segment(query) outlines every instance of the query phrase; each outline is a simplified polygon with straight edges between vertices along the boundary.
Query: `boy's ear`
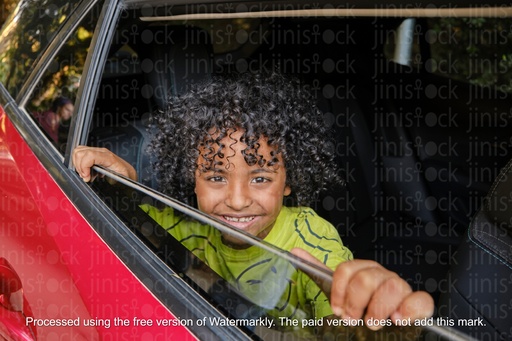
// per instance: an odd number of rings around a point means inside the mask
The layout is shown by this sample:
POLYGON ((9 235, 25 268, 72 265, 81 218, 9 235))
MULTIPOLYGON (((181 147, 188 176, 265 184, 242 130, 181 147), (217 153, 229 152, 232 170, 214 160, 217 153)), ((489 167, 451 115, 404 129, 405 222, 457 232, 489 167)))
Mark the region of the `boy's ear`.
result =
POLYGON ((288 186, 285 186, 284 192, 284 196, 289 196, 291 194, 291 190, 290 186, 286 185, 288 186))

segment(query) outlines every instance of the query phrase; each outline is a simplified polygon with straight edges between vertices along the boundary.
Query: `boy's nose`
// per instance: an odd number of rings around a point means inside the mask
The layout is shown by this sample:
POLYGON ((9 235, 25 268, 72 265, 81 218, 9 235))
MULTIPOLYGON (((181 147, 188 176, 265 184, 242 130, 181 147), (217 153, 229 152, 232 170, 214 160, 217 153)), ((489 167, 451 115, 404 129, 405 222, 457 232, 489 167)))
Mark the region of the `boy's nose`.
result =
POLYGON ((250 193, 250 189, 246 186, 238 184, 233 184, 229 186, 228 191, 225 202, 227 206, 234 210, 239 211, 250 206, 252 202, 252 199, 250 193))

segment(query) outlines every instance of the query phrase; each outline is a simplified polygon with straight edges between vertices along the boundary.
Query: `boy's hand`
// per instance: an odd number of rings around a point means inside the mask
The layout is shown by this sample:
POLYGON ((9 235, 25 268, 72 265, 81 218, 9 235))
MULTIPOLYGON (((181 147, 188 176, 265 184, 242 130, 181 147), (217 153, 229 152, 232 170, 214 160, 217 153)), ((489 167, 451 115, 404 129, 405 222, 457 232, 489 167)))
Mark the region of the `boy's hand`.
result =
MULTIPOLYGON (((334 271, 330 297, 331 306, 334 314, 346 318, 358 319, 362 318, 366 321, 371 318, 379 320, 390 318, 396 324, 397 320, 409 319, 413 320, 432 316, 434 309, 434 303, 432 297, 424 291, 413 292, 409 285, 395 273, 386 269, 377 262, 369 260, 352 260, 340 264, 334 271)), ((320 267, 328 268, 313 256, 304 250, 296 248, 290 251, 295 255, 320 267)), ((373 326, 369 329, 381 329, 373 326)))
POLYGON ((92 181, 91 174, 91 167, 94 165, 99 165, 129 178, 133 180, 137 180, 137 174, 134 168, 130 164, 107 149, 103 148, 90 147, 86 146, 78 146, 73 151, 72 160, 73 158, 73 163, 80 177, 86 182, 92 181))

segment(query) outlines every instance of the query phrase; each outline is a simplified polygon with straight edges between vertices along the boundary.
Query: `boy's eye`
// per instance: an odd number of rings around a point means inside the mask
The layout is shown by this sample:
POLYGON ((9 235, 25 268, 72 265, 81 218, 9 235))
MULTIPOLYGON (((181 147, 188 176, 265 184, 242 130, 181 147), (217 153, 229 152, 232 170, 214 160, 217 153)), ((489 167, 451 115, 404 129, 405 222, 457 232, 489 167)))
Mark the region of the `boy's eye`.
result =
POLYGON ((225 179, 221 176, 211 176, 207 178, 208 181, 217 182, 223 182, 224 180, 225 179))
POLYGON ((261 183, 270 182, 271 180, 267 178, 261 177, 257 177, 252 180, 253 183, 261 183))

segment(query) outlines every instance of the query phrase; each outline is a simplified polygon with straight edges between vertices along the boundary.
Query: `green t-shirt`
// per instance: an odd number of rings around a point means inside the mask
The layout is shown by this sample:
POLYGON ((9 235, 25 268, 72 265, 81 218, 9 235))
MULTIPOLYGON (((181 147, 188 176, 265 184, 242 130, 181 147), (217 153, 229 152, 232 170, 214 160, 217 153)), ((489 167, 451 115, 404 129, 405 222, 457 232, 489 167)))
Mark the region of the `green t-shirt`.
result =
MULTIPOLYGON (((268 315, 275 317, 287 317, 296 319, 325 317, 332 314, 329 302, 326 296, 312 280, 304 273, 296 270, 286 261, 281 258, 254 246, 244 249, 233 249, 222 243, 220 232, 213 227, 184 219, 180 216, 175 214, 171 208, 160 209, 144 204, 141 208, 146 212, 160 225, 217 273, 255 303, 267 310, 268 315)), ((335 228, 310 208, 304 207, 283 207, 274 226, 264 240, 269 243, 287 251, 298 246, 312 254, 330 268, 335 269, 338 264, 353 258, 351 252, 343 245, 335 228)))

